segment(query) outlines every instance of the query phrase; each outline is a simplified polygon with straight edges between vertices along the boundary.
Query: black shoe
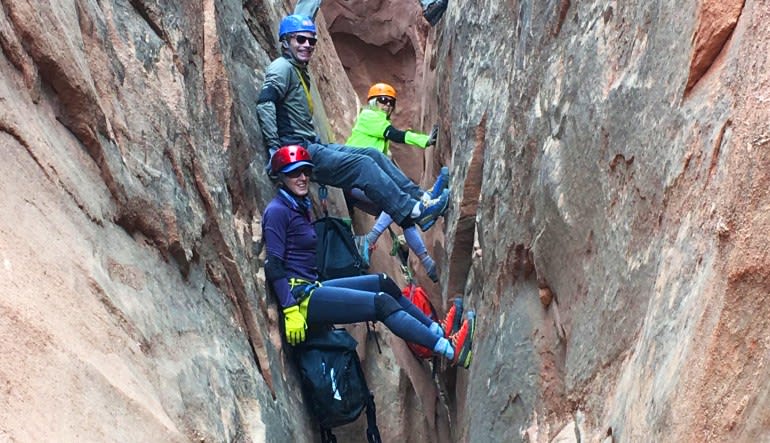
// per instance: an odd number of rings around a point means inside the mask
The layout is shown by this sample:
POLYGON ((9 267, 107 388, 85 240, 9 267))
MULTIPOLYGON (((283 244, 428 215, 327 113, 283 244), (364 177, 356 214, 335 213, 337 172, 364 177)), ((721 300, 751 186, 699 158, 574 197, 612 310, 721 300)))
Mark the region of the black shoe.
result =
POLYGON ((441 18, 446 10, 448 6, 448 0, 437 0, 424 9, 423 15, 426 20, 431 26, 435 26, 441 18))

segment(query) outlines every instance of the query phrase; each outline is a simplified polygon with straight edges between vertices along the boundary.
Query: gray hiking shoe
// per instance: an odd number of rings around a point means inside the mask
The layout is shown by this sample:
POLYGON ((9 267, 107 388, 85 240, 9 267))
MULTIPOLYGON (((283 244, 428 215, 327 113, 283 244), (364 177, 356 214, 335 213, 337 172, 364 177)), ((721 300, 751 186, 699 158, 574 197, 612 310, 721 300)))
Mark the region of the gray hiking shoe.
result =
POLYGON ((431 279, 432 282, 437 283, 438 283, 439 279, 438 277, 435 263, 431 263, 430 267, 426 268, 426 272, 427 276, 431 279))
POLYGON ((431 228, 435 223, 439 216, 443 216, 447 209, 449 201, 450 193, 449 189, 444 189, 439 198, 426 201, 424 200, 420 202, 420 215, 416 221, 420 228, 424 232, 431 228))

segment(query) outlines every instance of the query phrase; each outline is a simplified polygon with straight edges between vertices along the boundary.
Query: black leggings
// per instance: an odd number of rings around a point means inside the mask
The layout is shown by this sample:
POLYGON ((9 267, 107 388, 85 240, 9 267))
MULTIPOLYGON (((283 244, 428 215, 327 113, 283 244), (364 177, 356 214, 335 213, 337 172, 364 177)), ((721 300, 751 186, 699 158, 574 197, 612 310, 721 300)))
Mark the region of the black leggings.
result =
POLYGON ((361 276, 336 279, 323 282, 321 286, 314 291, 309 301, 307 319, 308 324, 344 324, 368 321, 381 321, 396 335, 405 340, 433 349, 440 336, 433 333, 429 328, 433 321, 428 317, 407 298, 403 296, 394 281, 385 274, 373 274, 361 276))

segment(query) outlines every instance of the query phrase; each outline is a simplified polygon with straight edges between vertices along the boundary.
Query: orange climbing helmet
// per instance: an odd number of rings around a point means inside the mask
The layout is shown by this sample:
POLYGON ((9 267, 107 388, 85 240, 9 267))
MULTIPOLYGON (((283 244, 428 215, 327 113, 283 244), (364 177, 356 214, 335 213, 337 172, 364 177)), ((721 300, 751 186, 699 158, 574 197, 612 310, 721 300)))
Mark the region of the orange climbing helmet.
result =
POLYGON ((377 97, 389 97, 395 100, 397 99, 396 91, 391 85, 384 83, 376 83, 370 87, 368 93, 367 100, 377 97))

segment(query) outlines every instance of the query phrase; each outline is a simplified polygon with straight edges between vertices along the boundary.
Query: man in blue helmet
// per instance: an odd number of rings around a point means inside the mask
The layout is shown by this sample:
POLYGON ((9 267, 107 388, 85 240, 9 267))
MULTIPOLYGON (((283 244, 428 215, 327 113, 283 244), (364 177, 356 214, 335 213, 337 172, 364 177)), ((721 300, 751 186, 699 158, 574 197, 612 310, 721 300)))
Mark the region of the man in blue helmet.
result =
POLYGON ((316 28, 310 17, 291 14, 282 20, 279 29, 279 38, 283 54, 268 66, 256 108, 265 144, 271 156, 280 146, 293 145, 303 145, 312 157, 314 165, 312 180, 322 184, 343 188, 357 188, 362 190, 369 199, 391 216, 396 223, 405 228, 418 224, 423 230, 429 229, 446 210, 449 199, 449 189, 443 189, 432 193, 423 191, 397 168, 393 162, 376 149, 362 149, 334 144, 321 144, 313 123, 313 103, 310 90, 311 80, 307 67, 316 45, 316 28))
MULTIPOLYGON (((448 4, 448 0, 419 0, 423 10, 423 16, 431 26, 435 26, 438 22, 447 8, 448 4)), ((320 8, 322 0, 298 0, 294 10, 294 14, 310 16, 311 18, 315 19, 317 13, 320 8)))

